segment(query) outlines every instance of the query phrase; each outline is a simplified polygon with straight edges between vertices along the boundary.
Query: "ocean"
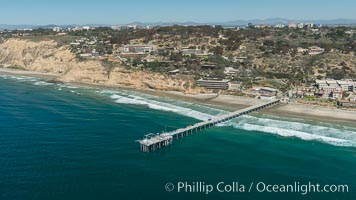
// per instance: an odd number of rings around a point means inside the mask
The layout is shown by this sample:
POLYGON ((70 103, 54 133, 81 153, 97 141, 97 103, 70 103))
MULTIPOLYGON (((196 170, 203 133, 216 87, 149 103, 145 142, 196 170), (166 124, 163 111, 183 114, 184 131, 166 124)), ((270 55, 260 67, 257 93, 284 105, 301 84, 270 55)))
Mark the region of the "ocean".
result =
POLYGON ((227 112, 203 105, 150 95, 128 90, 109 90, 47 82, 38 78, 20 76, 0 75, 0 199, 34 199, 38 200, 63 199, 146 199, 265 199, 356 199, 356 127, 309 120, 257 113, 241 117, 226 123, 175 141, 171 146, 149 153, 142 153, 136 140, 148 133, 155 133, 165 130, 174 130, 227 112), (347 185, 348 190, 343 192, 311 191, 268 191, 266 186, 303 185, 307 184, 334 185, 347 185), (214 190, 206 194, 211 185, 214 190))

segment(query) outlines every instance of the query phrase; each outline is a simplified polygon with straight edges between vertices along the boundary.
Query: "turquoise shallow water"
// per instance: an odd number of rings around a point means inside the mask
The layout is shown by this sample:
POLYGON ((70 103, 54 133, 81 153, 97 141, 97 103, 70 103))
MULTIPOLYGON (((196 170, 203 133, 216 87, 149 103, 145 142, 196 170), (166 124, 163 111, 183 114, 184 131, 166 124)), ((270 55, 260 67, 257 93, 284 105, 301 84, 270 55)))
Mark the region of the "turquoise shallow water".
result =
POLYGON ((163 131, 166 125, 168 130, 185 126, 226 112, 199 105, 151 96, 130 91, 113 91, 74 87, 70 85, 49 83, 35 78, 6 76, 2 75, 0 81, 0 199, 164 199, 317 199, 356 199, 356 128, 319 122, 308 122, 302 119, 287 119, 265 115, 246 116, 218 127, 210 129, 174 142, 172 146, 147 154, 139 151, 139 147, 135 140, 140 139, 145 133, 163 131), (348 193, 313 193, 305 195, 298 193, 260 193, 255 191, 242 193, 220 193, 215 191, 207 195, 203 193, 165 192, 166 182, 176 183, 181 181, 190 183, 199 181, 214 185, 222 181, 229 183, 236 181, 245 185, 262 181, 269 184, 290 184, 296 181, 303 183, 310 182, 324 184, 347 184, 350 189, 348 193))

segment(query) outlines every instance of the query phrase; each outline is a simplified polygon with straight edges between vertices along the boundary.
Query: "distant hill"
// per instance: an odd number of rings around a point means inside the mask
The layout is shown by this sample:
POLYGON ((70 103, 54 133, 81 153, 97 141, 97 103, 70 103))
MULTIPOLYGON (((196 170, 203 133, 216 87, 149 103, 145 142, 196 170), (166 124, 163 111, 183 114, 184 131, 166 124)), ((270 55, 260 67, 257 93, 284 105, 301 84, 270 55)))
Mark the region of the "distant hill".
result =
POLYGON ((161 26, 182 25, 188 26, 205 25, 212 25, 233 26, 242 26, 246 25, 250 23, 255 24, 262 24, 269 25, 284 24, 286 25, 290 23, 290 22, 299 23, 299 22, 306 23, 320 24, 327 25, 335 25, 333 26, 340 25, 356 25, 356 19, 343 19, 321 20, 295 20, 280 18, 270 18, 268 19, 260 19, 242 20, 238 20, 223 22, 209 22, 203 23, 190 21, 186 22, 134 22, 127 24, 122 24, 125 25, 129 25, 150 26, 161 26))
MULTIPOLYGON (((209 22, 203 23, 190 21, 182 22, 139 22, 139 21, 126 24, 118 24, 121 25, 127 25, 150 26, 161 26, 182 25, 186 25, 190 26, 199 25, 212 25, 233 26, 241 26, 249 24, 247 23, 258 24, 272 25, 281 24, 288 24, 291 22, 299 23, 297 22, 308 23, 320 24, 327 25, 349 25, 353 26, 356 25, 356 19, 342 19, 320 20, 295 20, 280 18, 271 18, 267 19, 260 19, 242 20, 238 20, 222 22, 209 22)), ((7 30, 24 29, 47 28, 52 28, 57 26, 62 27, 88 26, 95 27, 101 27, 99 26, 106 27, 111 26, 111 24, 86 24, 80 25, 76 24, 64 25, 57 25, 53 24, 47 25, 16 25, 0 24, 0 30, 9 29, 7 30)))
POLYGON ((299 22, 306 23, 310 23, 328 25, 356 25, 356 19, 343 19, 321 20, 293 20, 281 18, 271 18, 267 19, 260 19, 242 20, 238 20, 223 22, 209 22, 205 23, 191 22, 133 22, 125 25, 131 25, 152 26, 164 26, 177 24, 178 25, 214 25, 233 26, 237 26, 246 25, 250 23, 255 24, 275 25, 278 24, 290 24, 288 23, 293 22, 297 23, 299 22))
POLYGON ((277 24, 288 24, 292 22, 296 23, 300 22, 305 23, 310 23, 328 25, 356 25, 356 19, 343 19, 323 20, 293 20, 281 18, 271 18, 269 19, 260 19, 244 20, 240 20, 225 22, 222 23, 222 25, 245 25, 249 23, 256 24, 276 25, 277 24))

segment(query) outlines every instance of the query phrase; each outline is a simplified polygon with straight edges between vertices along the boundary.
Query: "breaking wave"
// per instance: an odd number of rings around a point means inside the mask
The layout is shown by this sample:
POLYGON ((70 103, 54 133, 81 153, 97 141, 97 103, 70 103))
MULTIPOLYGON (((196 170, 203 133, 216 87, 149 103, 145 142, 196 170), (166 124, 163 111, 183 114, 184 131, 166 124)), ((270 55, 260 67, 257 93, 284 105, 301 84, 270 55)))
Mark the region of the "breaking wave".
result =
MULTIPOLYGON (((221 126, 232 126, 235 128, 250 131, 256 131, 274 134, 285 137, 294 137, 309 141, 318 141, 338 146, 356 146, 356 129, 348 127, 340 127, 336 128, 314 124, 302 123, 304 122, 287 121, 277 118, 278 119, 273 119, 250 116, 247 115, 220 125, 221 126)), ((132 95, 125 96, 114 94, 110 96, 116 103, 127 104, 144 105, 154 109, 173 112, 201 120, 206 120, 215 116, 214 114, 209 114, 192 109, 158 101, 156 101, 141 97, 132 95)), ((218 114, 223 114, 227 112, 222 111, 218 114)))
POLYGON ((34 77, 23 76, 7 75, 0 75, 1 78, 6 79, 10 79, 15 80, 19 82, 33 82, 38 81, 41 79, 34 77))
POLYGON ((153 109, 165 111, 174 112, 179 114, 201 120, 207 120, 213 117, 213 115, 205 113, 195 110, 188 108, 175 105, 168 103, 157 101, 133 95, 124 96, 116 94, 112 94, 114 95, 111 95, 111 98, 115 100, 116 103, 123 104, 143 105, 153 109))
MULTIPOLYGON (((287 121, 286 119, 279 117, 273 117, 269 118, 268 116, 257 117, 246 115, 219 125, 220 126, 231 126, 237 129, 269 133, 285 137, 293 137, 309 141, 317 141, 337 146, 351 146, 356 147, 356 128, 333 125, 328 126, 324 123, 311 124, 305 123, 301 120, 287 121)), ((161 99, 151 99, 151 96, 145 96, 145 97, 124 93, 108 91, 100 91, 100 93, 105 93, 110 94, 110 96, 116 103, 123 104, 143 105, 153 109, 174 112, 186 116, 202 120, 207 120, 218 115, 224 114, 227 112, 216 109, 203 106, 199 107, 198 105, 188 108, 189 104, 181 105, 176 105, 179 101, 173 102, 162 102, 161 99)))
POLYGON ((51 83, 43 81, 38 81, 34 83, 34 85, 43 86, 53 85, 53 83, 51 83))
POLYGON ((227 123, 224 125, 230 125, 236 128, 245 130, 250 131, 256 131, 275 134, 280 136, 287 137, 296 137, 305 140, 314 140, 330 144, 337 146, 356 146, 356 133, 354 129, 349 127, 340 129, 329 127, 311 124, 304 123, 279 120, 249 116, 244 116, 240 118, 227 123))

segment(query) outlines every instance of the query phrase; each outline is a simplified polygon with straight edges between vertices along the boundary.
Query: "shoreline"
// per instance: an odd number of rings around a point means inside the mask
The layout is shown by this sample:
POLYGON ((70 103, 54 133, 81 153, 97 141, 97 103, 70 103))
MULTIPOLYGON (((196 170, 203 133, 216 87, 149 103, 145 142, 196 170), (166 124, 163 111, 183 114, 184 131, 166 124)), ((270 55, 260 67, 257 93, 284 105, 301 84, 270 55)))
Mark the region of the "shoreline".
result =
MULTIPOLYGON (((228 111, 234 111, 263 102, 263 100, 240 96, 209 94, 200 94, 196 95, 190 94, 184 94, 183 92, 173 91, 162 91, 146 89, 141 89, 130 87, 106 85, 100 84, 76 82, 63 82, 65 83, 81 86, 93 87, 101 89, 108 89, 117 90, 122 89, 135 91, 156 96, 173 98, 174 99, 190 102, 228 111)), ((342 124, 355 127, 356 119, 356 112, 351 110, 343 110, 335 108, 326 108, 318 106, 313 106, 293 102, 288 104, 280 104, 273 107, 273 109, 269 108, 259 112, 263 114, 273 115, 281 117, 300 118, 308 120, 342 124)), ((36 77, 44 79, 48 81, 55 81, 62 82, 57 80, 60 76, 57 74, 52 74, 21 70, 0 68, 0 74, 11 75, 36 77)))
POLYGON ((7 75, 13 75, 26 76, 35 77, 47 80, 54 80, 60 76, 58 74, 44 73, 32 71, 18 70, 19 69, 1 68, 0 66, 0 74, 7 75))

